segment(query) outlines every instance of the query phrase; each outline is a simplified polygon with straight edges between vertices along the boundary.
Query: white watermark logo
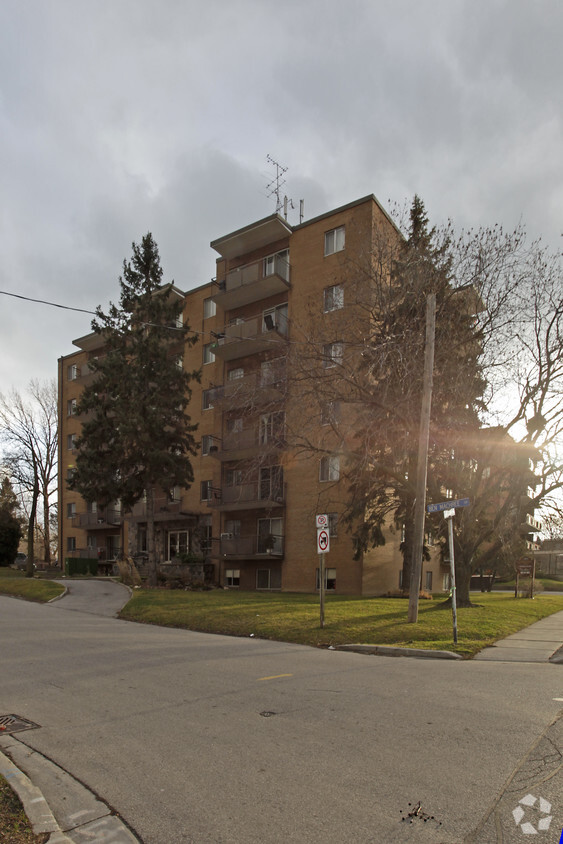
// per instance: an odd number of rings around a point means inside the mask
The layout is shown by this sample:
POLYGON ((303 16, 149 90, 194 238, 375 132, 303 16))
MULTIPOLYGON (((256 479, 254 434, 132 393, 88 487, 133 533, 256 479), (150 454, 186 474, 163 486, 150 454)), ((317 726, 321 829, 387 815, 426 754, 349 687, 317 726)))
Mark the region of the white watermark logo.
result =
POLYGON ((523 834, 532 835, 548 831, 552 820, 551 811, 551 805, 548 801, 541 797, 538 798, 531 794, 528 794, 520 800, 518 806, 513 810, 512 814, 515 822, 523 834), (532 818, 536 824, 532 823, 532 818))

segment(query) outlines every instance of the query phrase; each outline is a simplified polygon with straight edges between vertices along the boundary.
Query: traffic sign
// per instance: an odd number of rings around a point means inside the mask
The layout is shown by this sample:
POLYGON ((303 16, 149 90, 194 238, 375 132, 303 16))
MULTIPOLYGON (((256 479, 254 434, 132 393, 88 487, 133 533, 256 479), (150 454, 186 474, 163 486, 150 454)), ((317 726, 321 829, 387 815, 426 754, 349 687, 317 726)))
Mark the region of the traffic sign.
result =
POLYGON ((427 512, 431 513, 434 512, 441 512, 441 511, 453 509, 461 507, 465 507, 470 505, 470 498, 463 498, 465 499, 460 499, 427 505, 427 512))
POLYGON ((320 514, 316 515, 316 527, 319 528, 327 527, 328 525, 328 515, 326 514, 320 514))
POLYGON ((319 528, 317 531, 317 553, 320 554, 327 553, 330 549, 330 543, 329 532, 327 528, 319 528))

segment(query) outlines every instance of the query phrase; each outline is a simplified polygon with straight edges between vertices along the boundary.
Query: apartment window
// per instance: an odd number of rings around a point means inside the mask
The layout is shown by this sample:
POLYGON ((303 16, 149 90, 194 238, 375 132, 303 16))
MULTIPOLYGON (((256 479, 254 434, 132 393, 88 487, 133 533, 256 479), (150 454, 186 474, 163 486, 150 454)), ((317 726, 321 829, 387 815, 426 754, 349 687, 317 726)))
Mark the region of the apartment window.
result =
POLYGON ((448 573, 443 575, 443 591, 450 591, 451 587, 451 574, 448 573))
POLYGON ((258 520, 257 526, 258 530, 258 545, 257 550, 259 554, 269 553, 274 554, 281 554, 283 550, 283 522, 281 518, 264 518, 258 520))
POLYGON ((200 497, 201 501, 207 501, 211 500, 212 496, 212 480, 201 481, 200 488, 200 497))
POLYGON ((328 518, 329 536, 332 538, 336 538, 338 535, 338 513, 329 513, 328 518))
POLYGON ((238 433, 242 432, 243 428, 243 418, 229 418, 226 422, 226 429, 228 433, 238 433))
POLYGON ((277 464, 273 466, 260 468, 259 481, 259 496, 260 500, 283 501, 283 468, 277 464))
POLYGON ((216 304, 212 298, 205 298, 203 304, 203 318, 206 319, 212 317, 216 315, 216 304))
POLYGON ((202 403, 203 409, 212 409, 214 405, 213 404, 213 391, 210 389, 203 391, 202 398, 202 403))
POLYGON ((338 481, 340 474, 340 458, 336 455, 322 457, 320 463, 319 479, 321 482, 332 481, 338 481))
POLYGON ((137 531, 137 552, 147 552, 147 530, 144 528, 139 528, 137 531))
POLYGON ((240 587, 240 569, 225 569, 225 581, 224 585, 227 587, 240 587))
POLYGON ((228 371, 227 376, 228 381, 233 381, 238 380, 244 377, 244 370, 242 367, 238 367, 232 369, 228 371))
POLYGON ((188 553, 189 547, 189 531, 168 531, 168 560, 172 560, 174 558, 188 553))
MULTIPOLYGON (((336 591, 336 568, 324 568, 325 580, 325 591, 336 591)), ((318 590, 320 587, 320 571, 317 567, 316 572, 316 589, 318 590)))
POLYGON ((281 573, 279 570, 263 569, 258 569, 256 575, 256 590, 281 589, 281 573))
POLYGON ((345 228, 343 225, 325 233, 324 248, 324 252, 325 256, 344 250, 345 244, 345 228))
POLYGON ((274 384, 284 380, 285 376, 285 361, 281 358, 277 358, 275 359, 261 362, 260 379, 260 385, 263 386, 274 384))
POLYGON ((67 401, 67 416, 71 416, 76 414, 77 403, 77 399, 71 399, 67 401))
POLYGON ((201 536, 200 543, 200 549, 203 554, 210 554, 212 549, 212 518, 210 514, 205 516, 200 516, 199 523, 199 531, 201 536))
POLYGON ((211 435, 203 435, 201 442, 201 452, 203 456, 209 455, 211 449, 214 443, 214 437, 211 435))
POLYGON ((323 296, 323 309, 325 313, 343 308, 344 304, 344 291, 342 285, 333 285, 324 289, 323 296))
POLYGON ((67 551, 75 551, 76 549, 76 537, 72 536, 67 536, 67 551))
POLYGON ((76 504, 73 502, 69 503, 67 503, 67 517, 70 518, 74 517, 76 514, 76 504))
POLYGON ((225 525, 225 532, 230 535, 234 538, 240 538, 241 530, 241 521, 237 519, 233 520, 226 520, 225 525))
POLYGON ((67 470, 67 481, 71 481, 74 477, 76 473, 76 467, 69 467, 67 470))
MULTIPOLYGON (((168 500, 171 502, 179 502, 181 499, 181 490, 179 486, 175 486, 170 488, 168 492, 168 500)), ((119 505, 118 504, 120 510, 120 503, 119 505)))
POLYGON ((275 274, 280 275, 286 282, 289 278, 289 250, 286 249, 264 258, 263 265, 263 273, 264 277, 275 274))
POLYGON ((399 574, 399 589, 402 589, 403 587, 403 569, 400 569, 399 574))
POLYGON ((425 590, 431 592, 432 590, 432 583, 433 575, 432 571, 429 571, 425 572, 425 590))
POLYGON ((76 365, 71 365, 67 367, 67 380, 71 381, 75 380, 79 377, 80 373, 80 368, 76 365))
POLYGON ((326 402, 321 408, 321 425, 332 425, 337 423, 341 420, 340 402, 326 402))
POLYGON ((324 368, 330 368, 341 364, 343 356, 343 345, 340 341, 335 343, 325 344, 323 347, 323 364, 324 368))
POLYGON ((243 477, 243 473, 241 469, 227 469, 225 472, 225 486, 229 487, 240 486, 242 483, 243 477))
POLYGON ((87 505, 87 512, 91 514, 96 514, 98 509, 96 500, 92 502, 88 502, 87 505))
POLYGON ((71 450, 75 449, 76 445, 76 434, 72 433, 74 434, 68 434, 67 437, 67 450, 71 450))
POLYGON ((212 349, 214 344, 209 343, 203 345, 203 364, 207 364, 215 362, 215 355, 212 349))
POLYGON ((271 412, 273 413, 262 414, 260 418, 259 431, 259 443, 262 445, 269 443, 279 443, 283 441, 285 430, 285 414, 283 411, 271 412))
POLYGON ((175 358, 175 364, 178 369, 182 370, 183 368, 183 357, 184 356, 180 355, 175 358))
POLYGON ((288 306, 286 302, 273 308, 268 309, 263 312, 262 331, 264 333, 275 329, 279 334, 285 337, 288 335, 288 306))

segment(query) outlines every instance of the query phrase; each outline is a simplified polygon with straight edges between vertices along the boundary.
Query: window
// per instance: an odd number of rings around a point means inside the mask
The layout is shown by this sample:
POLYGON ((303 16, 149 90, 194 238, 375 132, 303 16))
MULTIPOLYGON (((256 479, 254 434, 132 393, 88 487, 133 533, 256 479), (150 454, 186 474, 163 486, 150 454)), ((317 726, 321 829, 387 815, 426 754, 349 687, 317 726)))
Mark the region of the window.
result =
POLYGON ((72 450, 76 448, 76 434, 72 433, 74 434, 68 434, 67 437, 67 450, 72 450))
POLYGON ((212 349, 214 344, 209 343, 203 345, 203 364, 207 364, 215 362, 215 355, 212 349))
POLYGON ((340 309, 344 307, 344 291, 342 285, 334 285, 324 289, 323 304, 323 309, 325 313, 340 309))
POLYGON ((263 569, 258 569, 256 575, 256 590, 265 589, 277 589, 281 588, 281 573, 279 570, 263 569))
POLYGON ((203 391, 203 397, 202 399, 203 409, 212 409, 214 405, 213 404, 213 390, 209 389, 203 391))
MULTIPOLYGON (((325 576, 325 591, 336 591, 336 568, 325 568, 324 572, 325 576)), ((318 590, 320 587, 320 571, 317 567, 316 572, 316 589, 318 590)))
POLYGON ((69 467, 67 470, 67 481, 69 481, 73 479, 76 473, 76 467, 69 467))
POLYGON ((181 498, 181 490, 179 486, 174 486, 168 490, 168 500, 171 502, 180 502, 181 498))
POLYGON ((273 466, 260 468, 259 483, 259 500, 283 501, 283 468, 277 464, 273 466))
POLYGON ((425 588, 428 592, 432 591, 432 583, 433 575, 432 571, 427 571, 425 574, 425 588))
POLYGON ((332 538, 336 538, 338 535, 338 513, 329 513, 328 518, 329 536, 332 538))
POLYGON ((285 337, 288 335, 288 306, 286 302, 273 308, 268 309, 263 312, 262 331, 264 333, 275 329, 279 334, 285 337))
POLYGON ((340 422, 341 417, 340 406, 340 402, 328 402, 321 407, 321 425, 332 425, 340 422))
POLYGON ((67 401, 67 416, 71 416, 76 414, 77 400, 75 399, 71 399, 67 401))
POLYGON ((323 347, 323 358, 324 356, 323 364, 324 368, 329 368, 342 364, 343 352, 343 345, 340 341, 335 343, 325 344, 323 347))
POLYGON ((278 275, 288 282, 289 278, 289 250, 286 249, 264 258, 263 265, 263 273, 264 277, 275 274, 278 275))
POLYGON ((72 536, 67 536, 67 551, 75 551, 76 549, 76 537, 72 536))
POLYGON ((240 569, 225 569, 225 587, 239 587, 240 583, 240 569))
POLYGON ((285 379, 285 361, 281 358, 261 362, 260 377, 260 386, 265 386, 275 384, 285 379))
POLYGON ((211 515, 206 515, 204 516, 200 516, 199 521, 200 549, 203 554, 210 554, 212 550, 212 519, 211 515))
POLYGON ((147 530, 144 528, 138 528, 137 533, 137 552, 147 552, 147 530))
POLYGON ((189 547, 189 531, 168 531, 168 560, 172 560, 174 558, 188 553, 189 547))
POLYGON ((403 570, 402 568, 399 572, 399 589, 403 589, 403 570))
POLYGON ((241 366, 228 371, 227 377, 228 381, 233 381, 238 380, 244 377, 244 370, 241 366))
POLYGON ((71 381, 75 380, 79 377, 80 373, 80 368, 76 365, 71 365, 67 367, 67 380, 71 381))
POLYGON ((234 538, 240 538, 241 528, 241 520, 235 519, 237 520, 226 520, 225 525, 225 532, 230 535, 234 538))
POLYGON ((205 298, 203 304, 203 318, 206 319, 215 316, 216 312, 216 304, 212 298, 205 298))
POLYGON ((443 575, 443 591, 450 591, 451 587, 451 574, 448 573, 443 575))
POLYGON ((243 477, 243 473, 241 469, 227 469, 225 472, 225 486, 231 487, 238 486, 242 484, 243 477))
POLYGON ((183 357, 182 355, 178 355, 175 359, 175 364, 178 369, 182 370, 183 368, 183 357))
POLYGON ((76 505, 73 501, 72 503, 67 503, 67 517, 70 518, 74 517, 76 514, 76 505))
POLYGON ((267 553, 280 555, 283 551, 283 523, 281 518, 264 518, 258 520, 258 543, 257 550, 259 554, 267 553))
POLYGON ((285 430, 285 412, 279 411, 260 415, 259 434, 259 444, 264 445, 268 443, 278 443, 283 442, 285 430))
POLYGON ((229 418, 226 422, 226 429, 228 433, 238 433, 242 432, 243 428, 243 418, 229 418))
POLYGON ((209 455, 210 452, 214 445, 214 437, 211 435, 203 435, 201 443, 201 452, 203 456, 209 455))
POLYGON ((201 481, 200 490, 200 497, 201 501, 207 501, 211 500, 212 496, 212 480, 201 481))
POLYGON ((336 455, 322 457, 320 463, 319 479, 321 482, 332 481, 338 481, 340 474, 340 458, 336 455))
POLYGON ((324 252, 325 256, 344 250, 345 244, 345 228, 343 225, 325 233, 324 248, 324 252))

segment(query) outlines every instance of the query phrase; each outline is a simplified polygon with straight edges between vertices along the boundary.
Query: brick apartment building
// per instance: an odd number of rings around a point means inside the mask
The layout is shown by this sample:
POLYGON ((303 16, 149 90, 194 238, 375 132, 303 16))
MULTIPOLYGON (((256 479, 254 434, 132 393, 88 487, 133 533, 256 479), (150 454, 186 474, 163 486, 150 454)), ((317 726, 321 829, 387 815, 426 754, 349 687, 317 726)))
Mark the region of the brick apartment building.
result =
MULTIPOLYGON (((386 544, 354 559, 353 541, 341 522, 346 496, 342 475, 347 439, 354 436, 353 405, 336 407, 316 385, 326 384, 346 355, 346 327, 368 318, 351 296, 347 298, 347 280, 374 251, 374 241, 399 236, 392 222, 372 195, 293 227, 277 213, 212 241, 211 246, 218 253, 216 279, 186 293, 175 290, 184 300, 184 316, 201 341, 185 351, 184 364, 188 370, 203 368, 201 385, 194 384, 189 411, 202 444, 199 455, 193 459, 195 479, 190 489, 169 490, 156 503, 156 528, 159 559, 166 563, 188 552, 204 556, 215 583, 231 588, 312 592, 319 586, 315 515, 323 512, 329 516, 331 550, 326 556, 326 587, 340 594, 376 595, 399 589, 401 567, 400 532, 388 531, 386 544), (313 336, 320 338, 318 360, 304 364, 303 353, 313 336)), ((103 350, 100 336, 91 334, 73 341, 78 350, 59 359, 60 442, 59 481, 59 558, 86 557, 111 562, 123 548, 139 560, 146 549, 146 514, 142 500, 127 514, 118 503, 101 509, 67 489, 66 481, 72 471, 80 420, 74 411, 80 392, 92 377, 87 362, 103 350)), ((448 569, 433 552, 431 562, 424 562, 422 586, 437 591, 448 587, 448 569)))

